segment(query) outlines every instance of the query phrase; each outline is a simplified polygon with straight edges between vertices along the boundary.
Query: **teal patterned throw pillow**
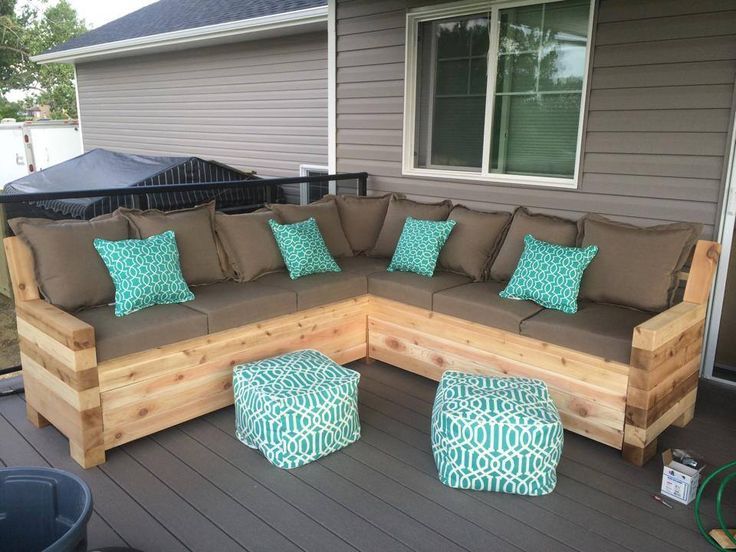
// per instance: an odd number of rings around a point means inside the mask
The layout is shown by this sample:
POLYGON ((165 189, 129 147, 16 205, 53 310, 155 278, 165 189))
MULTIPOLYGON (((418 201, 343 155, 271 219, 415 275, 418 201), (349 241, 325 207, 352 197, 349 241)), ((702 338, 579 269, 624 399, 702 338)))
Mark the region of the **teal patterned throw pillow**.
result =
POLYGON ((315 218, 310 218, 304 221, 292 224, 280 224, 272 219, 268 221, 291 278, 295 279, 312 274, 328 272, 341 272, 340 268, 330 253, 321 234, 315 218))
POLYGON ((572 314, 577 312, 577 300, 584 271, 598 252, 598 247, 593 245, 582 248, 561 246, 538 240, 528 233, 524 238, 525 247, 523 253, 508 285, 499 295, 504 298, 527 300, 533 301, 544 307, 572 314))
POLYGON ((93 244, 107 267, 115 286, 115 315, 120 317, 154 305, 186 302, 194 299, 194 295, 188 287, 182 274, 174 231, 168 231, 143 239, 130 239, 115 241, 110 241, 98 238, 94 240, 93 244))
POLYGON ((456 223, 455 220, 440 221, 420 220, 411 217, 407 217, 395 251, 387 271, 413 272, 417 274, 429 277, 433 276, 440 252, 456 223))

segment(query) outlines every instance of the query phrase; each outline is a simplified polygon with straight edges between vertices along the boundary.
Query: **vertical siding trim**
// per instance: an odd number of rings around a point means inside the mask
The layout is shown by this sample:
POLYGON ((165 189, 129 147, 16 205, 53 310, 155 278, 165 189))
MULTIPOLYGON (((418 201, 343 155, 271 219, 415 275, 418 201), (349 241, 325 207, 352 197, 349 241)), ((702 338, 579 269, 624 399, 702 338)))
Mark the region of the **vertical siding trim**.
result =
POLYGON ((579 190, 583 189, 583 172, 586 149, 588 120, 590 112, 590 102, 592 90, 593 68, 596 39, 600 7, 600 0, 593 0, 591 4, 592 12, 589 23, 589 47, 587 51, 584 91, 582 99, 584 102, 581 106, 582 111, 579 130, 578 156, 577 160, 578 164, 575 171, 577 188, 579 190))
MULTIPOLYGON (((336 0, 328 0, 328 18, 327 23, 328 45, 328 50, 327 54, 328 58, 328 172, 332 174, 336 173, 337 155, 337 68, 336 0)), ((331 188, 336 187, 336 182, 330 182, 329 187, 332 194, 337 192, 331 188)))
POLYGON ((72 64, 74 72, 75 90, 75 97, 77 112, 78 127, 80 135, 80 141, 82 145, 82 153, 86 152, 85 151, 82 124, 82 118, 80 101, 79 92, 79 82, 77 74, 77 64, 72 64))

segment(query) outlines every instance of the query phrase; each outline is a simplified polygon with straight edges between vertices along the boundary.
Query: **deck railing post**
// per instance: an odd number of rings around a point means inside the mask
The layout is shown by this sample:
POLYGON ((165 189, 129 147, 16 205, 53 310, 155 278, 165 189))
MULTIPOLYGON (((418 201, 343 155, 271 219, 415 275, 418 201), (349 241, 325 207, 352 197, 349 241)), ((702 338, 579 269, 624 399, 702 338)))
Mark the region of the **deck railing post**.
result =
POLYGON ((368 175, 364 172, 359 175, 358 180, 358 196, 367 196, 367 179, 368 175))

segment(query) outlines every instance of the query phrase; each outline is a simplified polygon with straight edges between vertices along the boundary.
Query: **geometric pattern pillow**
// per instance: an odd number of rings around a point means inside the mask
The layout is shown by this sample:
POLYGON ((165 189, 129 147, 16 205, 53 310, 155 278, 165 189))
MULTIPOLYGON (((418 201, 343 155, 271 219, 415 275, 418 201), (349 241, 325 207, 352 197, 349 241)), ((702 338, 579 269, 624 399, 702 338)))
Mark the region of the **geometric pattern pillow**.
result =
POLYGON ((233 375, 237 437, 247 446, 260 450, 273 465, 285 469, 296 468, 347 446, 361 438, 357 401, 359 373, 342 367, 318 351, 304 350, 235 367, 233 375))
POLYGON ((391 272, 395 271, 410 272, 429 277, 433 276, 440 253, 457 221, 453 220, 442 221, 420 220, 411 217, 407 217, 395 251, 387 271, 391 272))
POLYGON ((572 314, 577 312, 577 302, 583 273, 598 252, 598 246, 592 245, 582 248, 562 246, 535 239, 532 235, 528 234, 524 237, 524 250, 517 266, 507 286, 499 295, 504 298, 524 300, 531 300, 544 307, 572 314))
POLYGON ((268 221, 291 279, 296 279, 300 277, 312 274, 328 272, 341 272, 340 268, 330 253, 321 234, 315 218, 310 218, 305 221, 291 224, 280 224, 272 219, 268 221))
POLYGON ((194 295, 187 286, 182 274, 175 235, 173 231, 166 232, 143 239, 133 239, 110 241, 98 238, 94 240, 93 244, 109 271, 115 287, 115 315, 121 317, 136 311, 158 304, 180 303, 194 299, 194 295))
POLYGON ((550 398, 546 386, 542 381, 524 378, 479 376, 446 370, 438 387, 432 414, 432 448, 440 480, 449 487, 537 496, 552 492, 556 484, 556 467, 561 457, 563 442, 563 428, 556 406, 550 398))

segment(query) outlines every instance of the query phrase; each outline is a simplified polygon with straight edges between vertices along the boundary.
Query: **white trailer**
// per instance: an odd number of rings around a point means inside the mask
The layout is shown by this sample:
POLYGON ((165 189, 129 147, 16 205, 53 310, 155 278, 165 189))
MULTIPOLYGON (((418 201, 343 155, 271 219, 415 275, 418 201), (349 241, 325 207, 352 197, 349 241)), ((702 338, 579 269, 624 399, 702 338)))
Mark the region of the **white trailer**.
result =
POLYGON ((11 119, 0 122, 0 190, 9 182, 33 172, 39 171, 84 153, 79 124, 77 120, 59 121, 35 121, 17 122, 11 119))

